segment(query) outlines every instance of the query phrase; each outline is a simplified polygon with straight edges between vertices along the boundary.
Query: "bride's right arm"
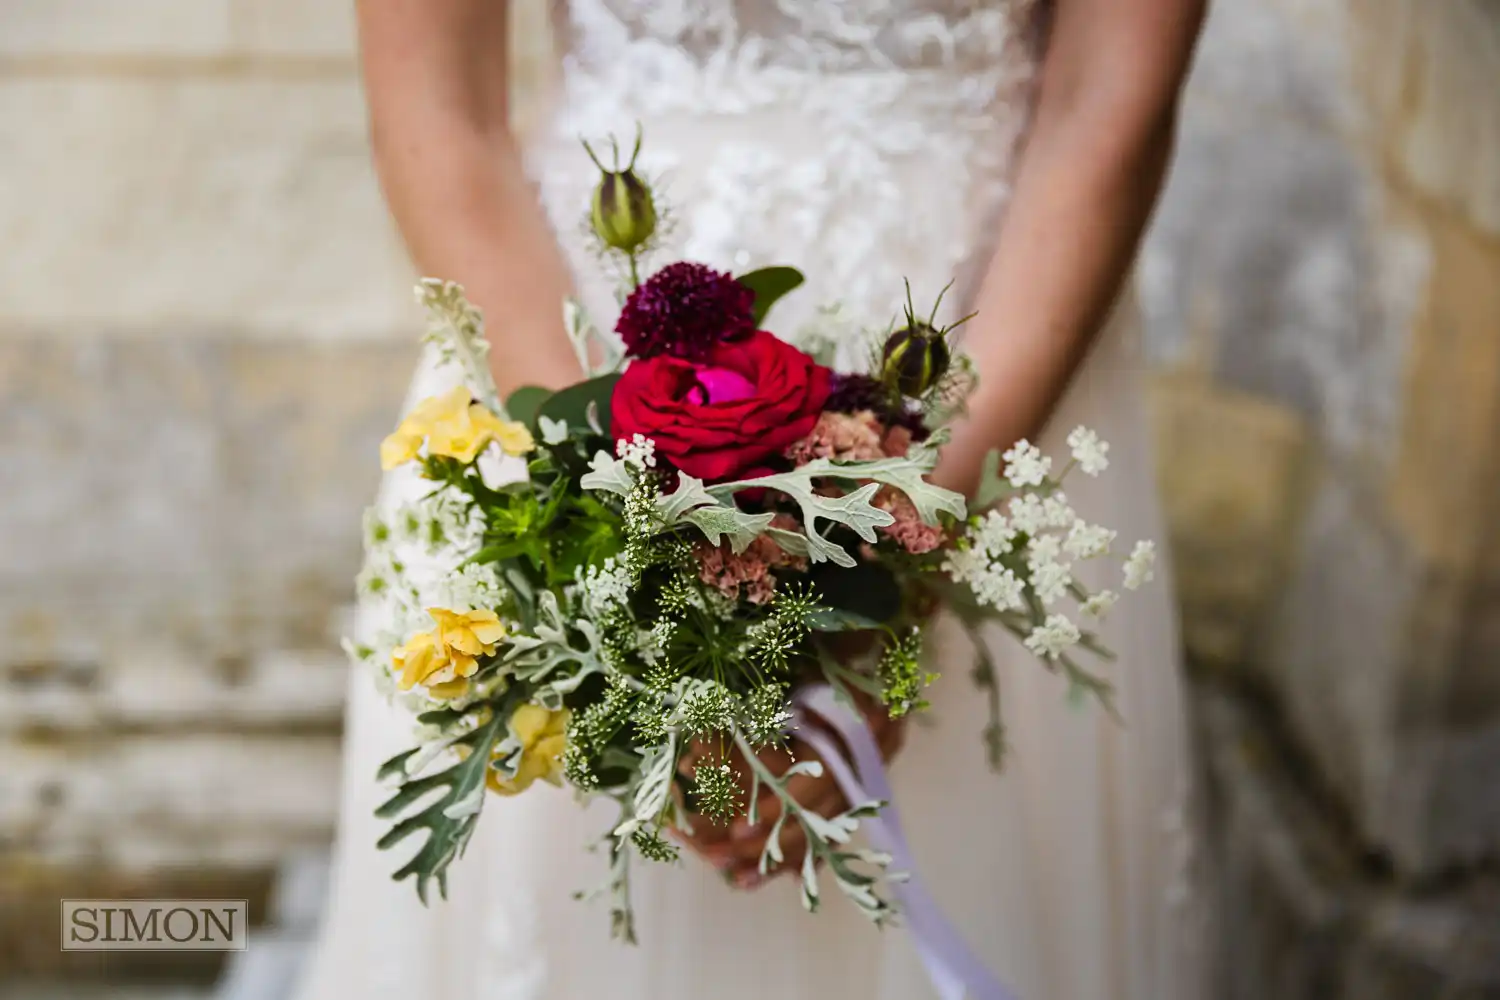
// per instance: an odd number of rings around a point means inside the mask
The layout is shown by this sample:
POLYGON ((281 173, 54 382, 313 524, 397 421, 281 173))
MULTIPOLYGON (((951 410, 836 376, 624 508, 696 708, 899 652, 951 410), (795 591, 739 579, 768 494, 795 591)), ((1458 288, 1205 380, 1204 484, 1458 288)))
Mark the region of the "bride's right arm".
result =
POLYGON ((485 316, 492 343, 491 362, 502 393, 526 383, 558 387, 580 378, 579 366, 561 325, 562 302, 570 290, 565 263, 522 167, 520 149, 510 129, 507 105, 507 4, 496 0, 361 0, 357 3, 361 56, 375 162, 385 197, 410 254, 422 274, 460 282, 485 316))

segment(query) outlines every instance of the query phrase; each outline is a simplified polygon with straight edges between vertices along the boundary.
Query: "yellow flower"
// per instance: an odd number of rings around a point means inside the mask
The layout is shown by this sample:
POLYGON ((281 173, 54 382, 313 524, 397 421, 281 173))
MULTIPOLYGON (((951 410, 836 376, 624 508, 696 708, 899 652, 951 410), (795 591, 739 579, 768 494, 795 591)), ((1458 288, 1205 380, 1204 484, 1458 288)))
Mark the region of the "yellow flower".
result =
POLYGON ((428 612, 439 626, 435 631, 444 647, 450 650, 450 655, 472 657, 493 654, 499 641, 505 637, 505 628, 494 611, 484 610, 456 612, 440 608, 429 608, 428 612))
POLYGON ((436 419, 456 406, 466 406, 471 398, 464 387, 457 387, 446 394, 427 398, 421 402, 401 421, 396 430, 381 443, 382 468, 389 470, 416 458, 420 448, 436 419))
POLYGON ((495 431, 494 438, 506 454, 517 456, 528 454, 535 449, 535 440, 525 424, 514 421, 499 421, 499 429, 495 431))
POLYGON ((392 651, 392 662, 398 674, 398 685, 403 691, 421 683, 434 698, 449 699, 466 694, 470 677, 477 672, 479 655, 492 655, 506 631, 494 612, 486 610, 459 612, 431 607, 428 611, 438 628, 411 636, 405 644, 392 651))
POLYGON ((562 784, 562 756, 566 743, 565 733, 570 713, 566 709, 554 711, 536 705, 526 704, 516 709, 508 723, 511 733, 521 745, 519 765, 513 778, 506 778, 492 767, 487 771, 487 783, 491 790, 503 795, 514 795, 523 792, 539 779, 554 785, 562 784))
POLYGON ((454 458, 466 464, 473 462, 492 442, 498 442, 504 451, 512 455, 523 455, 534 449, 535 442, 524 424, 503 420, 482 404, 474 401, 466 387, 459 386, 440 396, 430 397, 418 405, 381 444, 382 467, 388 470, 415 459, 425 439, 430 454, 454 458))
POLYGON ((382 469, 389 471, 416 458, 425 434, 412 432, 407 421, 403 421, 396 431, 386 437, 380 445, 380 456, 382 469))

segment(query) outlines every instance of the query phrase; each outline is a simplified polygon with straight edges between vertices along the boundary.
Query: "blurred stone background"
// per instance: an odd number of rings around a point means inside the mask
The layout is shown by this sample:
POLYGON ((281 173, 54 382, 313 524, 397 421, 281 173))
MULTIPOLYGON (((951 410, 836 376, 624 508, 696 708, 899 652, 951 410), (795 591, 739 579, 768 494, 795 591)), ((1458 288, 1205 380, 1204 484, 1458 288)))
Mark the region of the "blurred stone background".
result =
MULTIPOLYGON (((0 0, 0 632, 0 997, 46 978, 57 996, 79 997, 86 984, 135 982, 143 998, 213 980, 213 956, 60 956, 55 941, 58 897, 65 896, 245 896, 274 923, 273 876, 289 860, 326 847, 334 818, 344 667, 334 641, 358 556, 357 515, 375 487, 374 447, 397 413, 414 350, 409 270, 391 233, 369 167, 348 3, 335 0, 0 0)), ((1500 523, 1490 513, 1500 491, 1500 9, 1493 0, 1218 0, 1186 100, 1179 159, 1139 269, 1156 375, 1153 392, 1213 827, 1201 871, 1223 914, 1217 935, 1231 961, 1215 1000, 1409 1000, 1500 997, 1500 523)), ((517 89, 524 116, 547 65, 541 0, 517 2, 517 89)))

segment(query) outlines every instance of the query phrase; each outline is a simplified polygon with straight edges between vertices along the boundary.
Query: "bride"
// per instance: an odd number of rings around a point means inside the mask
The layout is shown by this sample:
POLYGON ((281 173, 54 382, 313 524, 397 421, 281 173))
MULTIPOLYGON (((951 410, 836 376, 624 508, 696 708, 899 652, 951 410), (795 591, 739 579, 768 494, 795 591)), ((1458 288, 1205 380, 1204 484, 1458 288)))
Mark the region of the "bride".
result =
MULTIPOLYGON (((507 128, 506 4, 497 0, 359 0, 359 18, 376 162, 392 212, 422 273, 460 281, 488 319, 494 374, 503 391, 528 383, 560 387, 580 374, 559 320, 562 299, 577 293, 603 328, 613 324, 616 290, 579 231, 596 171, 578 142, 646 132, 641 165, 675 211, 660 261, 689 258, 734 271, 793 262, 810 278, 774 315, 777 332, 844 332, 851 357, 860 328, 885 328, 904 298, 903 279, 928 300, 957 275, 956 312, 978 311, 963 342, 981 373, 980 387, 935 476, 945 486, 972 488, 987 451, 1030 434, 1053 448, 1079 422, 1100 428, 1113 443, 1111 476, 1073 484, 1078 513, 1138 538, 1163 536, 1143 421, 1134 309, 1122 288, 1169 161, 1178 96, 1205 0, 574 0, 552 4, 564 60, 558 106, 523 142, 507 128)), ((1004 634, 985 638, 1000 675, 1010 752, 1002 775, 989 771, 980 739, 987 710, 967 677, 976 651, 954 629, 939 627, 931 710, 905 734, 891 773, 921 875, 971 947, 1022 1000, 1199 1000, 1184 870, 1186 766, 1174 616, 1165 582, 1142 593, 1105 628, 1122 725, 1094 707, 1071 707, 1062 684, 1004 634)), ((302 1000, 480 1000, 866 997, 904 1000, 932 994, 906 933, 876 930, 834 898, 815 916, 801 912, 791 880, 753 874, 765 827, 706 828, 686 866, 642 869, 636 886, 639 946, 609 942, 607 910, 570 898, 596 882, 603 862, 580 849, 607 821, 553 788, 491 803, 444 902, 421 908, 410 885, 389 880, 400 859, 377 852, 375 764, 409 744, 410 720, 385 704, 363 671, 351 683, 341 835, 323 939, 302 989, 302 1000)), ((393 506, 422 487, 398 471, 386 480, 380 503, 393 506)), ((837 810, 835 787, 804 777, 803 802, 837 810)), ((439 392, 442 373, 424 362, 412 394, 439 392)))

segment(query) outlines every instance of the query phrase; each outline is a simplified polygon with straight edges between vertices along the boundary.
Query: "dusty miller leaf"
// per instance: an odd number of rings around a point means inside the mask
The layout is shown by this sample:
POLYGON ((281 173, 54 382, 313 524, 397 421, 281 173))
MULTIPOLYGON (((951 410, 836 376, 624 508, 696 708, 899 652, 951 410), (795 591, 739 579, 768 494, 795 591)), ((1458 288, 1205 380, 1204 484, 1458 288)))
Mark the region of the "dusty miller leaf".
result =
POLYGON ((641 780, 633 798, 633 816, 615 830, 616 836, 627 836, 644 825, 655 823, 667 806, 677 763, 677 734, 670 734, 667 742, 653 749, 641 765, 641 780))
POLYGON ((688 511, 701 506, 718 504, 717 500, 706 491, 701 480, 682 472, 679 476, 678 488, 670 494, 660 497, 657 502, 657 512, 663 524, 670 525, 681 519, 688 511))
POLYGON ((515 635, 508 638, 510 649, 506 657, 516 676, 538 684, 545 681, 549 689, 564 694, 574 691, 589 674, 603 673, 605 668, 600 653, 600 639, 594 623, 582 618, 574 620, 573 627, 582 637, 582 645, 573 645, 556 597, 551 591, 543 591, 538 598, 538 622, 533 635, 515 635), (569 663, 576 664, 578 669, 563 678, 552 678, 553 673, 569 663))
POLYGON ((559 445, 568 439, 568 426, 565 420, 554 420, 545 416, 538 416, 538 427, 543 442, 550 445, 559 445))
POLYGON ((596 452, 590 463, 591 471, 583 475, 579 481, 583 489, 607 492, 622 496, 628 495, 634 484, 634 480, 624 460, 611 456, 608 452, 601 450, 596 452))
POLYGON ((720 544, 721 537, 727 535, 732 549, 737 554, 742 552, 764 532, 774 517, 773 513, 750 514, 733 507, 716 505, 696 508, 687 512, 684 519, 697 526, 714 545, 720 544))
POLYGON ((808 472, 819 463, 811 463, 790 472, 713 487, 709 492, 725 503, 732 504, 732 494, 742 489, 756 487, 776 489, 794 499, 802 509, 802 520, 807 546, 807 557, 814 562, 830 561, 840 566, 853 567, 857 561, 839 545, 829 540, 817 527, 819 520, 844 524, 866 541, 875 542, 874 528, 894 523, 892 514, 875 507, 869 502, 878 489, 878 484, 870 483, 844 496, 827 497, 816 494, 813 479, 817 472, 808 472))
POLYGON ((924 522, 930 525, 938 524, 937 512, 945 511, 961 521, 967 516, 967 506, 963 495, 928 482, 925 478, 932 468, 925 460, 897 457, 857 463, 841 464, 822 459, 809 463, 797 471, 811 470, 810 474, 817 476, 868 479, 890 486, 904 493, 912 502, 924 522))
POLYGON ((463 373, 464 380, 477 399, 502 417, 507 416, 487 361, 489 346, 481 314, 465 297, 463 286, 456 283, 432 278, 423 278, 416 287, 416 299, 428 312, 428 329, 424 339, 436 346, 441 361, 458 364, 463 373))
POLYGON ((919 452, 916 457, 901 457, 846 463, 819 459, 785 473, 717 485, 705 490, 725 507, 731 506, 733 493, 752 488, 776 489, 795 500, 801 508, 805 544, 790 541, 791 532, 778 531, 772 536, 785 550, 806 556, 814 563, 828 561, 847 568, 856 564, 852 556, 818 529, 818 521, 830 521, 845 525, 866 541, 875 542, 875 528, 893 524, 893 516, 870 503, 881 485, 888 485, 906 494, 926 523, 938 524, 938 513, 946 512, 961 520, 967 515, 963 495, 925 481, 935 459, 935 453, 919 452), (874 480, 843 496, 829 498, 816 493, 815 479, 874 480))
MULTIPOLYGON (((505 727, 508 714, 497 711, 489 721, 457 740, 470 751, 464 759, 440 773, 404 780, 396 792, 376 809, 377 818, 399 820, 378 842, 379 849, 387 849, 424 830, 428 837, 415 855, 392 876, 398 881, 415 876, 418 897, 426 904, 428 883, 436 880, 441 895, 446 899, 446 870, 461 854, 477 822, 485 785, 485 775, 491 753, 505 727), (436 790, 443 790, 440 797, 414 813, 403 815, 436 790)), ((380 773, 403 772, 412 751, 386 762, 380 773)))

